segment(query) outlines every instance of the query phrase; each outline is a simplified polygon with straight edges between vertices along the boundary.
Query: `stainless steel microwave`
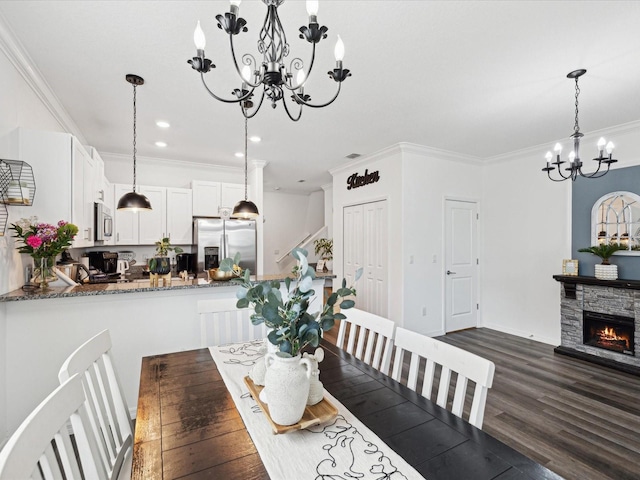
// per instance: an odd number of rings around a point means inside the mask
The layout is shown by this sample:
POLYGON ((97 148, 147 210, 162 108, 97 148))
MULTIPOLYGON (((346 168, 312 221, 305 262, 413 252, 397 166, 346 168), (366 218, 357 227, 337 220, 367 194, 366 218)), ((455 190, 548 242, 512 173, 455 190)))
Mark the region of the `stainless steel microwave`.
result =
POLYGON ((95 241, 105 241, 110 239, 113 234, 113 220, 111 214, 110 209, 103 204, 99 203, 95 203, 95 241))

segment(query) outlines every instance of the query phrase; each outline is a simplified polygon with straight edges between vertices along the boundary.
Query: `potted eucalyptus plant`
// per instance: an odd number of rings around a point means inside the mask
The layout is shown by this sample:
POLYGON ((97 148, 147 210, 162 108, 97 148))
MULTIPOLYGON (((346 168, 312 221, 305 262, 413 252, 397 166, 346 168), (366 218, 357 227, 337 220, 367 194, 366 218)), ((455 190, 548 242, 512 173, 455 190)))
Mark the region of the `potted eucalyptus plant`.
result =
MULTIPOLYGON (((342 312, 354 306, 355 287, 347 287, 344 278, 341 287, 331 294, 320 311, 313 313, 309 312, 315 292, 312 288, 312 282, 315 277, 314 269, 308 265, 306 249, 295 248, 291 255, 298 261, 292 272, 293 278, 286 278, 283 285, 277 280, 271 281, 251 282, 249 270, 242 271, 238 268, 239 256, 224 259, 220 265, 220 270, 232 272, 239 277, 231 281, 240 285, 237 294, 237 308, 252 308, 255 312, 250 316, 252 324, 257 325, 264 323, 269 328, 268 341, 280 350, 275 353, 268 353, 265 359, 267 366, 264 383, 269 406, 269 414, 274 422, 281 425, 293 425, 302 418, 309 394, 311 364, 309 358, 301 358, 301 351, 305 346, 317 347, 324 331, 330 330, 338 319, 346 319, 344 313, 335 311, 338 306, 342 312)), ((356 282, 362 272, 360 268, 355 277, 356 282)))
POLYGON ((626 247, 618 243, 603 243, 598 245, 579 249, 578 251, 584 253, 590 253, 599 257, 602 259, 602 263, 595 265, 595 277, 599 279, 608 280, 614 280, 618 278, 617 264, 610 264, 609 260, 612 255, 617 251, 626 249, 626 247))
POLYGON ((156 256, 149 261, 149 272, 157 274, 164 275, 170 272, 171 268, 170 260, 168 256, 168 252, 173 251, 176 253, 182 253, 183 249, 179 247, 175 247, 171 246, 170 240, 168 237, 164 237, 155 242, 156 248, 156 256))

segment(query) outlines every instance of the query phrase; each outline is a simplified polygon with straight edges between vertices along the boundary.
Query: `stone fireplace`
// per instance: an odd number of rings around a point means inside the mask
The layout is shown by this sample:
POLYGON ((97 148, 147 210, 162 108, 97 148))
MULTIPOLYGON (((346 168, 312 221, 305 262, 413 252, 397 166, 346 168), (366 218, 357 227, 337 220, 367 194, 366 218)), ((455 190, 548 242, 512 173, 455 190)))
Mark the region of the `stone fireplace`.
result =
POLYGON ((613 281, 599 280, 592 277, 566 276, 554 276, 561 284, 561 346, 556 348, 556 352, 566 354, 640 375, 640 282, 620 280, 613 281))

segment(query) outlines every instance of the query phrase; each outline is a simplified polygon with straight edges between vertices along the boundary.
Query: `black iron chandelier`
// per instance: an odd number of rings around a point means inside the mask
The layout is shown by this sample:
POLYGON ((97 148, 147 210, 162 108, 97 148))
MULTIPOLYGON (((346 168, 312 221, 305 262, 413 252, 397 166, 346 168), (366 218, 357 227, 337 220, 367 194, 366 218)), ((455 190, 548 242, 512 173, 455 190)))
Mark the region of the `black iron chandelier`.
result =
POLYGON ((306 69, 303 61, 297 57, 290 60, 288 68, 284 63, 291 50, 278 14, 278 8, 285 0, 261 0, 267 5, 267 13, 257 43, 259 52, 263 57, 260 65, 253 55, 247 53, 242 56, 241 62, 243 66, 241 71, 234 47, 234 36, 247 31, 246 20, 238 16, 241 0, 230 0, 230 11, 222 15, 217 15, 218 27, 229 35, 230 47, 235 69, 242 81, 241 87, 233 90, 233 98, 223 98, 215 94, 207 85, 203 75, 215 67, 211 60, 205 57, 204 49, 206 44, 206 39, 198 21, 194 34, 197 55, 187 62, 200 74, 203 84, 208 93, 217 100, 227 103, 239 103, 243 114, 247 119, 256 116, 266 96, 274 109, 280 100, 288 116, 294 121, 299 121, 303 106, 322 108, 334 102, 340 93, 342 82, 351 75, 349 69, 344 69, 342 63, 345 51, 343 43, 339 36, 335 48, 336 67, 327 73, 337 84, 335 95, 327 102, 320 104, 311 104, 311 97, 305 92, 304 87, 315 62, 316 44, 327 37, 328 28, 317 23, 318 0, 307 0, 306 4, 310 25, 299 27, 300 38, 312 44, 311 61, 306 69), (287 90, 291 93, 291 107, 286 100, 287 90), (254 92, 260 97, 254 102, 254 92), (261 92, 255 92, 262 85, 261 92), (292 79, 297 70, 296 79, 292 79))
POLYGON ((561 168, 561 165, 568 162, 561 160, 562 145, 558 143, 554 146, 554 150, 556 157, 556 161, 552 163, 553 155, 549 150, 545 155, 546 161, 546 167, 541 170, 547 172, 549 177, 552 181, 559 182, 570 179, 574 182, 579 175, 586 178, 600 178, 608 173, 611 164, 618 161, 612 158, 612 153, 614 149, 614 145, 611 141, 607 142, 604 138, 600 138, 597 144, 599 155, 593 160, 598 162, 598 166, 595 172, 586 175, 582 170, 582 163, 580 159, 579 149, 580 145, 580 138, 584 136, 580 131, 578 118, 579 110, 578 106, 579 104, 578 99, 580 91, 578 84, 578 79, 587 72, 585 69, 578 69, 567 74, 567 78, 575 79, 575 116, 574 133, 569 137, 573 139, 574 150, 569 153, 568 158, 569 166, 561 168), (553 178, 550 173, 557 168, 559 178, 553 178), (606 170, 601 171, 603 164, 606 165, 606 170), (563 174, 562 169, 568 174, 563 174))

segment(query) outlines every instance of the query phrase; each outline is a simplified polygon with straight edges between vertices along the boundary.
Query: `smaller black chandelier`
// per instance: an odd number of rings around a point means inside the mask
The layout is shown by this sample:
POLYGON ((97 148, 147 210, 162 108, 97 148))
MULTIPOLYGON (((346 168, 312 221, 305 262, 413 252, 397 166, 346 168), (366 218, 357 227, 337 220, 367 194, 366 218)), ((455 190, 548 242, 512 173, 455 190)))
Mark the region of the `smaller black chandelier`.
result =
POLYGON ((267 12, 257 43, 258 51, 263 57, 260 65, 253 55, 247 53, 242 56, 242 71, 236 57, 233 38, 241 32, 247 32, 246 20, 238 16, 240 0, 230 0, 230 11, 222 15, 217 15, 218 27, 229 35, 230 47, 235 69, 242 81, 241 87, 233 90, 234 98, 223 98, 215 94, 207 85, 203 75, 215 67, 211 60, 205 57, 204 49, 206 44, 206 39, 198 21, 194 34, 197 55, 187 62, 200 74, 203 84, 208 93, 217 100, 227 103, 239 103, 244 116, 249 119, 257 114, 266 95, 274 109, 280 100, 290 120, 298 121, 302 113, 302 107, 322 108, 334 102, 339 95, 342 82, 351 75, 349 69, 343 69, 342 63, 345 51, 343 43, 339 36, 335 49, 336 67, 327 73, 337 84, 335 95, 327 102, 320 104, 311 104, 311 97, 303 90, 314 63, 316 44, 327 37, 328 28, 317 23, 318 0, 307 0, 307 9, 309 16, 309 25, 299 27, 300 37, 312 45, 311 57, 307 70, 301 58, 293 58, 287 68, 285 61, 291 50, 278 14, 278 7, 286 0, 261 0, 267 5, 267 12), (262 86, 257 104, 252 100, 255 89, 262 86), (285 99, 287 91, 291 92, 291 108, 285 99), (293 80, 293 71, 297 71, 295 84, 293 80))
POLYGON ((562 173, 561 165, 567 162, 561 160, 562 145, 558 143, 554 146, 554 150, 556 157, 556 161, 552 163, 553 155, 549 150, 545 155, 546 163, 546 167, 541 170, 547 172, 549 177, 552 181, 559 182, 570 179, 574 182, 579 175, 585 178, 600 178, 608 173, 611 164, 618 161, 612 158, 612 153, 614 149, 614 145, 610 140, 608 144, 604 138, 600 138, 597 144, 599 155, 592 160, 598 162, 598 166, 595 172, 586 175, 582 170, 582 163, 579 156, 580 138, 584 136, 580 131, 578 117, 578 99, 580 91, 578 84, 578 78, 586 73, 586 69, 578 69, 567 74, 567 78, 575 79, 575 116, 574 133, 569 137, 573 139, 574 150, 569 153, 568 158, 569 166, 563 169, 569 173, 566 175, 562 173), (559 178, 552 178, 551 173, 557 167, 559 178), (606 170, 601 171, 602 164, 606 164, 606 170), (604 155, 605 151, 608 156, 604 155))

